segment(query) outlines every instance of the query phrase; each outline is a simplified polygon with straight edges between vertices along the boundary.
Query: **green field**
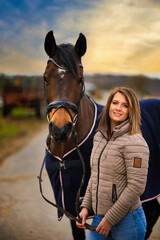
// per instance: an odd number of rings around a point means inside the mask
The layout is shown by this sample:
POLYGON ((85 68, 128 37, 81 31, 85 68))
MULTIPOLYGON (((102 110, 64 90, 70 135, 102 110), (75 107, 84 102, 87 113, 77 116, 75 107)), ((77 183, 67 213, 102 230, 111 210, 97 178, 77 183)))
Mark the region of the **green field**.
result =
POLYGON ((12 110, 12 114, 6 118, 2 117, 2 113, 0 110, 0 150, 1 148, 0 155, 0 161, 1 159, 3 154, 1 153, 9 152, 12 147, 13 149, 14 143, 14 142, 18 140, 20 141, 30 134, 35 134, 33 133, 38 132, 43 128, 41 127, 47 126, 47 121, 45 117, 44 116, 41 120, 36 117, 34 112, 30 112, 29 110, 25 109, 20 109, 16 108, 12 110))

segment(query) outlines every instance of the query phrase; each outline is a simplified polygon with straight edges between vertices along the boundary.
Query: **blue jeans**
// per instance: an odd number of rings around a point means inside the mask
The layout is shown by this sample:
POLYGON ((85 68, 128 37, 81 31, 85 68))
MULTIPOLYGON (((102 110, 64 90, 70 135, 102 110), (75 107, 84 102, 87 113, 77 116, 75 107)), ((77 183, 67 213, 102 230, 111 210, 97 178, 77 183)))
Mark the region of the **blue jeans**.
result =
MULTIPOLYGON (((89 231, 87 236, 87 240, 144 240, 145 236, 146 228, 146 219, 142 206, 139 207, 139 208, 133 211, 128 213, 119 223, 112 227, 110 232, 107 238, 103 235, 99 234, 99 232, 93 231, 89 231)), ((92 220, 92 225, 98 226, 101 221, 103 217, 104 216, 95 215, 93 221, 92 220)))

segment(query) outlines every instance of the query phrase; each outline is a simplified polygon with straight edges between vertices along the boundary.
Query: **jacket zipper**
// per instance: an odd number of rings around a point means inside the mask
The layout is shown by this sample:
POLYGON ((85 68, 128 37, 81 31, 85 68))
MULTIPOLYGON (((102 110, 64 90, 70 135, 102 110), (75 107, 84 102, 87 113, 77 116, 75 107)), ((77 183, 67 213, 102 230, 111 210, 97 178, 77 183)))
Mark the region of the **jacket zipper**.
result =
POLYGON ((104 146, 99 156, 98 161, 98 181, 97 185, 96 198, 96 215, 97 215, 98 201, 98 195, 99 181, 99 175, 100 161, 101 157, 103 152, 105 148, 108 143, 108 139, 104 146))

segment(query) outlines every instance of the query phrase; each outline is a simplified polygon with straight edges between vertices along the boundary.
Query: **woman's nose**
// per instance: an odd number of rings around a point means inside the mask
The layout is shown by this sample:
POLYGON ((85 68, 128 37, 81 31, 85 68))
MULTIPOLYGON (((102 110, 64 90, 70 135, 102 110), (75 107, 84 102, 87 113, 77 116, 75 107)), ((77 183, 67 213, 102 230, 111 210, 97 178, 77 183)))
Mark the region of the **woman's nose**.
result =
POLYGON ((116 109, 120 111, 121 109, 121 105, 119 104, 117 104, 116 109))

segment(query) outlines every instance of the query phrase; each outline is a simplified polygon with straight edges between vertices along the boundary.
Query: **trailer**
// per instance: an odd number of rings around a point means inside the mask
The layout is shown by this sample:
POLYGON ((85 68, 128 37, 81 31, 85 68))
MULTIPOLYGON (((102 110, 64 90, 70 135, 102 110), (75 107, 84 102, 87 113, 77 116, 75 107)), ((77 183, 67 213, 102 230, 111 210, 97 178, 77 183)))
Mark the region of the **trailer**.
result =
POLYGON ((39 118, 43 115, 44 111, 44 97, 43 84, 42 86, 43 80, 39 77, 35 78, 27 77, 24 78, 20 77, 15 77, 17 78, 5 79, 3 86, 3 92, 2 96, 3 100, 2 113, 4 117, 5 117, 11 113, 12 109, 16 107, 23 108, 27 108, 34 109, 37 117, 39 117, 39 118))

